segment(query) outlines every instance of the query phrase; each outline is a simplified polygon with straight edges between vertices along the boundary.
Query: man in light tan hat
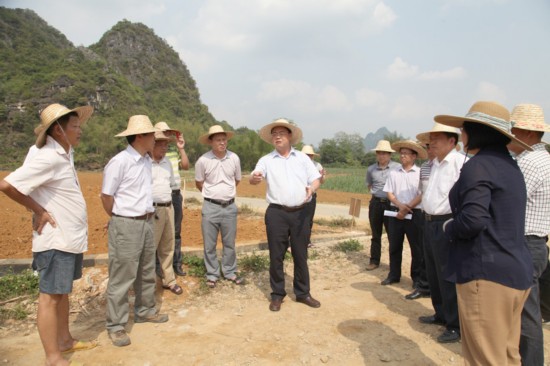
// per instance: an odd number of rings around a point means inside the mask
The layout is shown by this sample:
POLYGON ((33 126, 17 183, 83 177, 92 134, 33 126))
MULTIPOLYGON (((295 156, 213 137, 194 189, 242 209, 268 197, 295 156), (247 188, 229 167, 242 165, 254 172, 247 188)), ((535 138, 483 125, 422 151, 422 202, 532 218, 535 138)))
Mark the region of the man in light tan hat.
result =
MULTIPOLYGON (((324 184, 326 173, 322 165, 318 162, 313 159, 316 157, 321 156, 315 152, 312 145, 304 145, 300 151, 305 154, 310 158, 317 169, 321 175, 320 184, 324 184)), ((310 226, 310 235, 308 239, 308 248, 314 247, 311 241, 311 231, 316 208, 316 203, 317 193, 314 193, 310 202, 307 208, 310 219, 309 218, 310 226)))
MULTIPOLYGON (((520 140, 532 147, 532 153, 516 144, 511 144, 507 147, 515 154, 518 165, 523 174, 527 191, 527 198, 525 222, 525 239, 533 260, 534 271, 533 276, 533 286, 522 311, 521 322, 520 352, 523 365, 544 365, 544 353, 543 336, 541 320, 541 301, 549 296, 548 289, 539 288, 539 279, 546 270, 550 276, 550 270, 547 266, 548 262, 548 250, 546 245, 550 231, 550 155, 546 150, 545 145, 542 141, 543 134, 550 131, 550 126, 545 123, 543 111, 540 106, 532 104, 519 104, 514 107, 511 116, 512 127, 511 132, 520 140)), ((548 320, 549 313, 543 317, 548 320)))
POLYGON ((91 115, 94 108, 87 106, 71 109, 59 104, 51 104, 40 113, 40 125, 34 130, 37 137, 33 158, 0 182, 0 190, 10 198, 33 212, 33 237, 32 244, 33 258, 40 276, 37 321, 38 330, 46 355, 46 364, 65 365, 70 363, 61 357, 63 353, 95 347, 96 343, 74 340, 69 329, 69 294, 72 290, 73 281, 80 278, 82 274, 83 254, 87 249, 87 219, 86 204, 81 191, 74 165, 73 148, 79 144, 82 132, 81 128, 91 115))
POLYGON ((389 252, 389 260, 390 270, 386 278, 380 284, 387 285, 400 282, 403 246, 404 239, 406 235, 411 251, 411 264, 410 273, 414 288, 420 277, 422 262, 421 258, 422 252, 419 241, 419 229, 421 210, 420 206, 421 198, 421 193, 419 185, 420 179, 420 169, 415 163, 417 158, 425 159, 427 155, 423 147, 414 141, 398 141, 392 144, 392 148, 400 153, 401 167, 390 172, 383 189, 387 194, 391 205, 389 210, 396 213, 396 217, 390 217, 388 226, 389 252))
POLYGON ((204 246, 204 258, 206 269, 207 285, 211 288, 215 287, 220 277, 220 265, 217 257, 216 248, 218 235, 221 235, 223 249, 221 271, 224 278, 238 285, 244 284, 244 279, 237 274, 237 262, 235 244, 237 225, 237 207, 235 203, 236 188, 242 178, 241 173, 240 158, 234 153, 227 149, 228 140, 234 136, 233 131, 225 131, 222 126, 216 125, 209 128, 208 132, 199 138, 199 143, 211 146, 211 150, 201 156, 195 164, 195 181, 197 189, 201 192, 203 197, 202 218, 201 224, 204 246))
POLYGON ((174 173, 175 185, 172 189, 172 203, 174 211, 174 225, 175 239, 173 259, 173 270, 176 275, 185 277, 186 273, 182 268, 183 262, 183 258, 181 250, 181 228, 183 217, 183 197, 181 191, 182 180, 179 171, 180 169, 185 170, 189 170, 189 160, 185 150, 185 140, 181 132, 170 128, 166 122, 161 121, 155 124, 155 128, 159 129, 169 136, 175 137, 175 146, 170 144, 166 153, 166 158, 170 161, 174 173))
POLYGON ((314 308, 320 307, 320 302, 311 296, 310 287, 309 271, 307 261, 307 247, 310 229, 306 207, 312 196, 320 186, 321 175, 308 156, 291 147, 301 141, 302 135, 301 129, 286 119, 278 119, 259 129, 259 135, 262 140, 273 145, 275 149, 270 153, 260 158, 248 181, 255 186, 265 179, 267 184, 266 200, 269 204, 265 214, 265 220, 270 259, 270 283, 272 291, 269 309, 273 311, 279 311, 286 293, 285 286, 285 277, 283 263, 287 249, 290 245, 294 263, 294 279, 293 286, 297 301, 314 308))
POLYGON ((390 209, 390 203, 387 197, 387 193, 383 189, 390 170, 399 168, 399 164, 391 160, 391 154, 395 152, 387 140, 379 140, 376 147, 370 151, 375 151, 377 162, 371 165, 367 168, 366 179, 367 186, 371 193, 371 199, 369 205, 369 221, 371 229, 371 237, 370 258, 369 263, 365 269, 369 271, 379 267, 381 255, 381 239, 383 226, 388 233, 389 218, 384 216, 384 211, 390 209))
POLYGON ((460 338, 460 328, 455 284, 445 280, 442 270, 447 264, 450 245, 449 240, 445 237, 442 227, 445 221, 452 217, 451 209, 448 198, 449 191, 459 177, 462 166, 466 160, 465 156, 457 152, 456 147, 461 133, 459 129, 435 123, 432 130, 417 135, 418 141, 425 141, 427 133, 430 146, 435 156, 427 188, 422 197, 422 206, 424 213, 424 255, 426 270, 430 291, 430 295, 435 314, 430 316, 419 316, 419 322, 426 324, 444 325, 447 329, 436 339, 441 343, 459 342, 460 338))
POLYGON ((128 146, 109 161, 104 170, 101 199, 105 211, 110 217, 108 226, 109 278, 106 295, 107 299, 107 331, 114 346, 128 346, 131 341, 125 329, 129 316, 128 292, 132 286, 135 292, 134 313, 134 323, 141 323, 145 322, 160 323, 168 321, 168 316, 157 312, 155 298, 155 247, 153 225, 154 212, 152 188, 152 161, 149 155, 153 150, 155 143, 154 132, 158 131, 146 115, 136 115, 129 118, 127 129, 115 137, 126 137, 128 146))
POLYGON ((154 239, 156 251, 156 258, 158 262, 157 271, 162 279, 162 287, 169 290, 176 295, 181 295, 183 292, 182 288, 177 284, 173 268, 173 261, 175 237, 174 230, 174 215, 172 203, 172 191, 176 186, 172 165, 166 157, 166 153, 170 138, 162 130, 155 133, 155 145, 152 152, 152 181, 153 205, 155 209, 154 230, 154 239))

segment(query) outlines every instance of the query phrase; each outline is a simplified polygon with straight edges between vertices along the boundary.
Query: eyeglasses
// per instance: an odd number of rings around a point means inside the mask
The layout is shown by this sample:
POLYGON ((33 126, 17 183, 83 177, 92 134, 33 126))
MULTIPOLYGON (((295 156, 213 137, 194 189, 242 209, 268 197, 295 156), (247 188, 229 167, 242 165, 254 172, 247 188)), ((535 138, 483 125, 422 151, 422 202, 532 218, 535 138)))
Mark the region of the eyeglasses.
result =
POLYGON ((283 137, 289 135, 289 132, 285 131, 280 131, 278 132, 272 132, 271 135, 273 138, 279 137, 283 137))

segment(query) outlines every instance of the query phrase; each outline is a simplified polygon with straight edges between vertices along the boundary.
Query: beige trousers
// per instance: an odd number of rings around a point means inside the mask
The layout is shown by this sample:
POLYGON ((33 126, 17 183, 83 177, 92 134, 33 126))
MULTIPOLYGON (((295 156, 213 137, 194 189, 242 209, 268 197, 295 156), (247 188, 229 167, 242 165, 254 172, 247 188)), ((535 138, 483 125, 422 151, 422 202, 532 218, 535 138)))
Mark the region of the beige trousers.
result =
POLYGON ((175 274, 173 268, 173 257, 175 241, 174 218, 173 206, 167 207, 155 207, 154 230, 154 241, 157 252, 157 256, 159 260, 161 269, 163 275, 162 282, 164 287, 170 287, 176 284, 175 274))
POLYGON ((467 283, 456 285, 461 332, 462 352, 466 365, 481 365, 485 366, 494 365, 502 366, 507 365, 520 365, 519 343, 521 328, 521 313, 530 290, 518 290, 493 282, 485 280, 474 280, 467 283))

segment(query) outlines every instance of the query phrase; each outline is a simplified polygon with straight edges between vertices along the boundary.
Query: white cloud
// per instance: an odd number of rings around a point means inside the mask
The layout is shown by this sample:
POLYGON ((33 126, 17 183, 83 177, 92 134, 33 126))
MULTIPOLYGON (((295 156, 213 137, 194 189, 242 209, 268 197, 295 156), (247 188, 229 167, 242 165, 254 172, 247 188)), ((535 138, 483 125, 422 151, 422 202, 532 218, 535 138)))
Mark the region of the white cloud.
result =
POLYGON ((328 85, 321 87, 315 87, 304 81, 298 80, 280 79, 261 83, 261 91, 257 95, 258 100, 265 102, 279 102, 284 104, 285 106, 301 112, 307 111, 313 113, 319 113, 325 111, 345 111, 350 110, 352 106, 346 94, 333 85, 328 85))
POLYGON ((483 81, 478 84, 476 92, 477 100, 487 100, 496 101, 502 104, 506 104, 506 93, 496 85, 486 81, 483 81))
POLYGON ((418 73, 418 66, 410 65, 403 60, 399 57, 396 57, 391 65, 388 66, 387 71, 387 77, 391 80, 398 80, 409 79, 415 77, 418 73))
POLYGON ((358 106, 365 107, 376 107, 380 110, 386 103, 386 98, 384 94, 380 92, 366 88, 362 88, 355 92, 355 101, 358 106))
POLYGON ((414 97, 415 96, 405 95, 397 98, 389 114, 392 119, 396 120, 409 121, 416 120, 424 118, 429 119, 432 117, 430 113, 433 109, 433 107, 414 97))
POLYGON ((461 67, 456 67, 449 70, 441 71, 431 71, 423 72, 419 75, 418 79, 423 80, 449 80, 462 79, 466 77, 467 73, 465 69, 461 67))
POLYGON ((393 10, 382 2, 380 2, 375 6, 372 17, 372 21, 377 28, 385 28, 391 26, 397 18, 397 17, 393 10))

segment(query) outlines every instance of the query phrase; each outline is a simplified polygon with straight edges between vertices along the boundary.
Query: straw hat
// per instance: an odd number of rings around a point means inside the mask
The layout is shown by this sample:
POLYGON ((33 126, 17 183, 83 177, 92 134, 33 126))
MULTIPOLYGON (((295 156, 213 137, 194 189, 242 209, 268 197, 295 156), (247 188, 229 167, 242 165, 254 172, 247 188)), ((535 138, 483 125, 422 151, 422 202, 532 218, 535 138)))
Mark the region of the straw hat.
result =
POLYGON ((392 143, 391 147, 397 151, 400 151, 401 148, 406 148, 414 151, 417 153, 417 157, 421 159, 426 159, 427 157, 427 153, 423 146, 420 144, 414 141, 410 140, 401 140, 403 141, 399 141, 392 143))
POLYGON ((438 123, 436 122, 433 127, 431 131, 420 133, 416 135, 417 140, 418 140, 424 144, 429 144, 429 141, 430 133, 453 133, 458 135, 458 141, 456 142, 460 141, 461 132, 459 128, 452 127, 438 123))
POLYGON ((496 102, 484 101, 479 101, 473 104, 466 116, 438 115, 434 116, 434 120, 445 125, 459 128, 463 126, 464 122, 471 122, 485 125, 494 129, 498 132, 510 138, 512 143, 516 144, 527 150, 532 151, 532 148, 515 137, 511 132, 510 114, 508 110, 503 106, 496 102))
POLYGON ((166 135, 164 131, 156 131, 154 135, 155 139, 155 141, 157 141, 170 140, 171 138, 167 135, 166 135))
POLYGON ((224 131, 223 127, 218 125, 215 125, 210 127, 208 133, 205 134, 199 137, 199 143, 207 145, 209 144, 209 140, 212 135, 220 133, 224 133, 229 141, 234 135, 234 132, 230 131, 224 131))
POLYGON ((375 148, 370 151, 377 151, 393 153, 396 151, 392 149, 389 141, 385 140, 379 140, 375 148))
POLYGON ((292 136, 290 140, 290 144, 294 145, 300 142, 302 138, 302 130, 293 123, 290 122, 286 119, 277 119, 272 122, 261 128, 258 134, 262 140, 272 145, 272 140, 271 133, 272 129, 276 127, 284 127, 291 131, 292 136))
POLYGON ((307 155, 309 155, 320 156, 320 155, 316 153, 311 145, 304 145, 301 150, 301 152, 307 155))
POLYGON ((517 104, 514 108, 511 114, 510 118, 513 128, 517 128, 525 130, 533 131, 546 132, 550 132, 550 125, 546 124, 544 120, 544 116, 542 108, 540 106, 533 104, 517 104))
POLYGON ((35 144, 39 148, 43 147, 46 142, 46 132, 51 125, 60 118, 75 111, 78 116, 80 124, 82 125, 89 119, 93 112, 93 108, 90 106, 84 106, 70 109, 58 103, 54 103, 46 107, 40 114, 40 123, 34 130, 34 132, 37 137, 35 144))
POLYGON ((151 133, 159 131, 159 129, 155 128, 152 124, 148 116, 144 115, 136 115, 130 117, 128 123, 127 129, 119 134, 115 135, 115 137, 122 137, 134 135, 151 133))
POLYGON ((180 131, 170 128, 166 122, 162 121, 155 123, 154 127, 164 132, 178 132, 180 131))

